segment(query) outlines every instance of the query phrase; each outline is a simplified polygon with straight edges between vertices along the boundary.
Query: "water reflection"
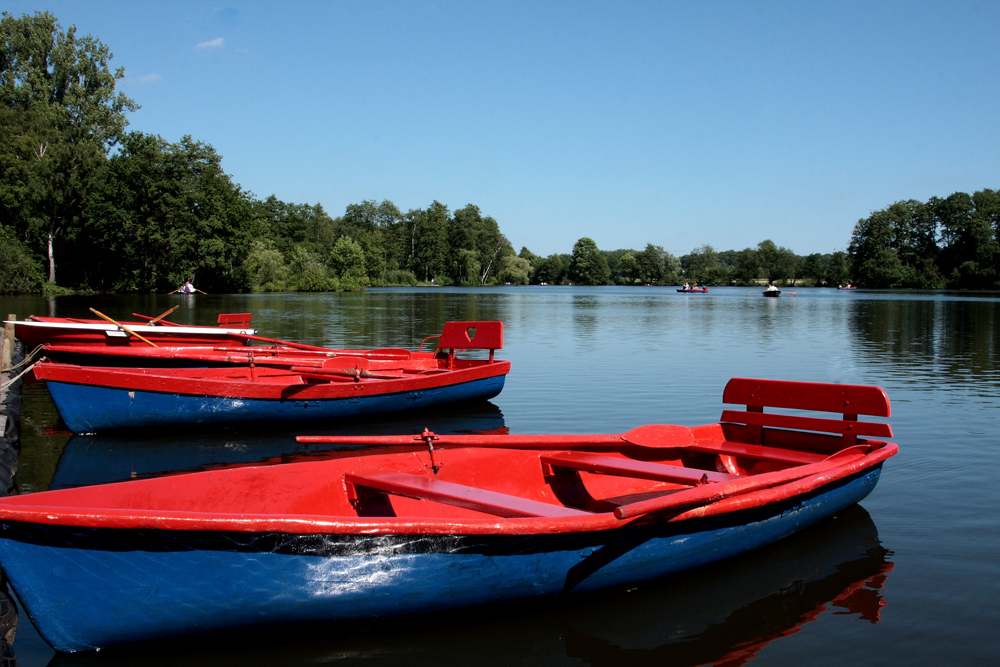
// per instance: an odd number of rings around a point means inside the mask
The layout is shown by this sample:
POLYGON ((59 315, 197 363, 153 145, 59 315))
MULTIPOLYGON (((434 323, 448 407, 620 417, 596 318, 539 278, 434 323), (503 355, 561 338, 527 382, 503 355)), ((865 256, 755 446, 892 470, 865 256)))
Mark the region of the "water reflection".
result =
POLYGON ((360 626, 312 627, 207 637, 81 654, 56 654, 51 667, 193 665, 303 665, 336 661, 379 665, 468 663, 495 665, 525 664, 658 665, 747 664, 768 644, 792 634, 826 614, 843 614, 868 623, 878 623, 885 608, 884 586, 893 566, 889 552, 880 545, 876 528, 866 510, 856 505, 839 516, 753 554, 640 587, 564 602, 515 606, 360 626))
POLYGON ((848 322, 865 349, 864 358, 883 366, 903 381, 934 388, 960 380, 995 388, 1000 376, 997 369, 1000 358, 1000 331, 997 326, 997 302, 984 300, 929 301, 925 300, 872 300, 857 303, 848 322))
POLYGON ((497 406, 488 402, 477 402, 439 410, 385 417, 377 421, 360 419, 269 429, 259 427, 156 433, 105 434, 72 436, 62 451, 48 487, 54 489, 105 483, 226 466, 281 463, 312 457, 346 456, 357 454, 356 448, 319 444, 302 444, 295 441, 295 435, 332 434, 377 435, 418 434, 425 428, 441 434, 474 433, 506 433, 503 414, 497 406))

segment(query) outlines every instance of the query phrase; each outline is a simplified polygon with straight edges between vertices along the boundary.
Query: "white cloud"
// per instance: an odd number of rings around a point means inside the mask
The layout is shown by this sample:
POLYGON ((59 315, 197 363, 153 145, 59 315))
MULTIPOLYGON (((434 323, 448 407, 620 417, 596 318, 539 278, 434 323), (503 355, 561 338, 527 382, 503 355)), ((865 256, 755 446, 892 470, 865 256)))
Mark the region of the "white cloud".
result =
POLYGON ((224 43, 224 38, 220 37, 213 40, 208 41, 199 43, 196 46, 197 49, 214 49, 223 47, 224 43))
POLYGON ((150 74, 143 75, 136 78, 137 83, 145 84, 152 83, 160 80, 161 76, 157 73, 148 73, 150 74))

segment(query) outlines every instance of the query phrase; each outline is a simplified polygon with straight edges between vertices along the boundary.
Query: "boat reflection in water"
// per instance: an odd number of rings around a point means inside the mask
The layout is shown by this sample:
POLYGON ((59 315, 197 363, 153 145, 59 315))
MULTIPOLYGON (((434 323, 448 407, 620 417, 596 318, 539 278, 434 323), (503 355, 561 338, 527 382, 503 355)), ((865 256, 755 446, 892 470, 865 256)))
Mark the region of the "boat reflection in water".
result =
POLYGON ((217 666, 255 664, 292 665, 353 662, 378 665, 463 663, 492 664, 599 664, 742 665, 751 661, 770 643, 797 632, 807 624, 833 614, 848 614, 863 622, 877 623, 886 604, 883 590, 893 566, 868 513, 857 504, 830 519, 772 545, 743 556, 638 587, 575 599, 572 605, 557 602, 497 608, 362 625, 314 625, 262 635, 261 630, 155 643, 88 653, 56 654, 49 667, 194 665, 217 666))
MULTIPOLYGON (((419 434, 426 427, 438 433, 459 434, 506 434, 507 430, 501 409, 490 402, 480 401, 417 414, 390 415, 378 420, 365 419, 315 423, 267 429, 258 426, 208 430, 199 427, 189 434, 174 430, 161 433, 96 434, 71 437, 63 451, 49 485, 49 490, 115 482, 222 467, 290 462, 310 457, 358 456, 358 448, 326 444, 301 444, 294 441, 297 435, 343 434, 362 435, 419 434)), ((422 442, 417 442, 414 449, 426 449, 422 442)), ((397 446, 393 451, 404 451, 397 446)))

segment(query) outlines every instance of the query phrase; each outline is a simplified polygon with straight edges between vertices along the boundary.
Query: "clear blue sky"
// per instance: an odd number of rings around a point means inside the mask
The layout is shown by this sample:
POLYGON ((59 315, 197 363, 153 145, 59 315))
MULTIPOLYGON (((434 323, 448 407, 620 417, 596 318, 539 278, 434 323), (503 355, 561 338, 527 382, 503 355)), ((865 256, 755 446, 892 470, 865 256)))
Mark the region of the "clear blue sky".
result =
POLYGON ((658 2, 466 1, 113 2, 97 0, 5 1, 2 8, 16 16, 48 8, 61 22, 108 44, 127 76, 120 88, 143 106, 130 117, 130 128, 177 141, 185 134, 216 147, 233 179, 261 199, 273 194, 286 202, 320 204, 334 217, 362 199, 391 200, 403 211, 440 201, 454 210, 471 202, 496 219, 516 249, 526 246, 540 255, 570 251, 576 239, 589 235, 602 249, 639 248, 653 242, 680 256, 706 243, 720 250, 750 247, 767 238, 800 254, 845 249, 856 221, 894 202, 1000 186, 1000 2, 846 2, 662 1, 658 2))

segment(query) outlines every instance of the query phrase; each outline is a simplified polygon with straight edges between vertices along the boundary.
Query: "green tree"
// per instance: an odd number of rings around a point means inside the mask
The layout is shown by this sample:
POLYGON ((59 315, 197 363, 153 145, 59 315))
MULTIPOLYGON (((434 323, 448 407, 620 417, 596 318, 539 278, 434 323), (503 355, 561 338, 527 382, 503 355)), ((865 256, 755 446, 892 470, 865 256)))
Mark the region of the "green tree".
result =
POLYGON ((340 288, 346 290, 358 290, 363 289, 369 285, 364 251, 359 243, 344 235, 338 240, 333 249, 328 263, 340 288))
POLYGON ((733 269, 733 277, 734 281, 741 285, 756 285, 760 275, 760 267, 757 250, 750 248, 745 248, 737 253, 733 269))
POLYGON ((38 293, 42 290, 43 277, 40 266, 35 262, 30 253, 15 236, 13 229, 0 224, 0 294, 38 293))
MULTIPOLYGON (((45 245, 49 263, 48 279, 51 284, 56 280, 55 247, 61 233, 71 237, 80 221, 80 212, 91 174, 102 165, 109 149, 120 140, 127 122, 125 114, 138 108, 134 101, 115 91, 116 82, 124 77, 124 69, 110 70, 109 62, 113 57, 108 47, 92 36, 77 37, 75 25, 64 31, 51 13, 41 12, 16 18, 4 11, 0 20, 0 107, 5 109, 5 122, 13 121, 16 149, 29 151, 25 165, 30 185, 27 198, 31 211, 29 235, 45 245)), ((14 187, 23 186, 15 174, 14 187)))
POLYGON ((552 254, 541 261, 535 275, 535 279, 538 284, 545 283, 551 285, 559 284, 563 279, 565 275, 568 262, 564 261, 563 257, 558 254, 552 254))
POLYGON ((627 251, 619 258, 618 267, 627 284, 631 285, 635 283, 639 275, 640 267, 639 261, 635 253, 631 251, 627 251))
POLYGON ((530 273, 531 269, 529 261, 516 255, 505 255, 501 261, 497 276, 498 282, 505 283, 509 282, 518 285, 528 284, 530 277, 530 273))
POLYGON ((598 248, 595 241, 587 237, 583 237, 574 244, 571 261, 568 270, 569 277, 574 283, 584 285, 604 285, 608 283, 611 275, 607 260, 598 248))
POLYGON ((288 270, 281 252, 271 246, 270 242, 258 240, 253 242, 250 250, 243 263, 243 267, 246 287, 252 292, 267 291, 279 291, 283 289, 288 275, 288 270))
POLYGON ((289 266, 289 286, 294 290, 307 292, 328 291, 336 287, 336 281, 329 278, 329 272, 325 263, 321 261, 318 255, 299 245, 292 250, 289 266))
MULTIPOLYGON (((994 287, 997 283, 997 266, 1000 250, 990 213, 977 210, 975 199, 966 193, 957 192, 944 199, 933 197, 927 204, 939 226, 944 247, 941 252, 941 265, 952 286, 960 288, 984 289, 994 287)), ((987 209, 992 198, 988 195, 980 194, 980 200, 987 209)))
POLYGON ((411 229, 412 253, 410 264, 415 275, 426 281, 448 275, 448 265, 449 253, 448 234, 450 219, 450 213, 447 207, 439 202, 435 201, 426 210, 410 211, 406 217, 408 225, 411 229))
POLYGON ((727 276, 719 282, 720 275, 724 275, 724 270, 720 272, 721 266, 717 253, 711 245, 705 245, 694 250, 689 254, 681 258, 684 268, 685 276, 690 280, 704 285, 711 284, 725 284, 729 281, 727 276))
POLYGON ((824 262, 824 256, 818 253, 810 253, 802 263, 801 272, 802 277, 811 281, 815 285, 822 283, 824 279, 826 271, 826 266, 830 260, 828 256, 824 262))
POLYGON ((844 251, 836 251, 831 255, 825 276, 826 283, 831 286, 836 285, 843 285, 849 282, 851 273, 849 263, 849 256, 844 251))
POLYGON ((125 138, 122 149, 93 180, 85 209, 85 221, 76 238, 81 261, 70 267, 75 283, 117 291, 170 291, 192 276, 205 292, 230 291, 244 287, 243 263, 254 240, 265 238, 249 197, 221 169, 221 158, 212 147, 187 137, 172 145, 160 138, 133 132, 125 138))

